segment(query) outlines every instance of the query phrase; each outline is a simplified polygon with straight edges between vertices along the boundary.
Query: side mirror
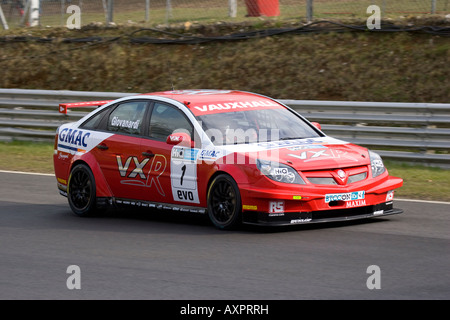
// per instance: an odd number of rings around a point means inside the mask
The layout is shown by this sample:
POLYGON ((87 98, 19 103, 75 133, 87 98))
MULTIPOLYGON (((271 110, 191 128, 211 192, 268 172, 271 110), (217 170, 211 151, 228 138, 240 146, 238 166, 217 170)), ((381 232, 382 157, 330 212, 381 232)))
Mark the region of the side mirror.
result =
POLYGON ((311 122, 311 124, 315 126, 317 129, 322 130, 321 127, 321 125, 317 122, 311 122))
POLYGON ((166 143, 170 145, 178 145, 191 148, 195 147, 192 145, 194 144, 189 135, 189 134, 181 132, 179 133, 174 133, 168 136, 166 140, 166 143))

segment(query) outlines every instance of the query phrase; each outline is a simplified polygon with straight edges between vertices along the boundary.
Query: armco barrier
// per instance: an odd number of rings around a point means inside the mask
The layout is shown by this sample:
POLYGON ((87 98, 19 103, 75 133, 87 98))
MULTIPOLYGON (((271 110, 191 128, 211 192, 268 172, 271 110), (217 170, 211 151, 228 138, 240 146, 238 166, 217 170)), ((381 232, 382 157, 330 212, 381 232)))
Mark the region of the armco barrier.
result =
MULTIPOLYGON (((385 158, 411 162, 420 162, 424 164, 450 168, 450 104, 365 102, 327 101, 293 100, 278 100, 297 111, 310 121, 316 121, 322 124, 322 130, 331 136, 362 145, 377 151, 385 158)), ((130 93, 68 91, 41 90, 0 89, 0 140, 6 141, 13 140, 49 141, 54 139, 55 131, 61 124, 78 120, 87 113, 90 109, 70 110, 67 115, 58 113, 58 104, 64 102, 72 102, 115 99, 136 94, 130 93)))

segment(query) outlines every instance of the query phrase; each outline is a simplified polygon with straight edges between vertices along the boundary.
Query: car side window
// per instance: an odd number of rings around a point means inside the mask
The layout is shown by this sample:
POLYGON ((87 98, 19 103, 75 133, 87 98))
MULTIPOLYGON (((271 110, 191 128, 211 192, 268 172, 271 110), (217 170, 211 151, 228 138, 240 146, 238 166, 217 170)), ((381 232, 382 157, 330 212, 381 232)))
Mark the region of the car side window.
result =
POLYGON ((110 114, 108 118, 107 125, 107 130, 114 132, 128 134, 133 134, 138 135, 142 133, 143 123, 146 110, 147 102, 143 101, 132 101, 123 103, 116 107, 110 114))
POLYGON ((170 134, 178 132, 183 132, 187 133, 192 137, 193 130, 193 126, 182 112, 176 108, 166 104, 155 102, 151 116, 150 123, 149 134, 151 138, 162 141, 165 141, 170 134))
POLYGON ((110 109, 111 108, 106 108, 98 112, 90 118, 83 123, 80 127, 84 129, 92 130, 99 129, 100 126, 103 118, 105 115, 110 109))

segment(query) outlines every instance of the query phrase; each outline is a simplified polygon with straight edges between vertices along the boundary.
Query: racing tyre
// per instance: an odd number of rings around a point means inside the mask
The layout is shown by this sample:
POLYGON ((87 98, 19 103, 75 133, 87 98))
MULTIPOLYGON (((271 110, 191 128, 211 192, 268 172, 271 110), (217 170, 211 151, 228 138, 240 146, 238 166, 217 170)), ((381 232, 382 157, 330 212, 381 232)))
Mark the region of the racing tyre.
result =
POLYGON ((96 206, 96 189, 94 175, 88 166, 84 164, 78 164, 73 168, 69 177, 68 186, 68 199, 70 207, 75 214, 79 216, 90 216, 95 212, 96 206))
POLYGON ((227 230, 233 229, 241 223, 242 207, 241 202, 241 198, 238 186, 237 185, 233 178, 225 174, 221 174, 214 178, 214 179, 210 185, 207 198, 208 202, 208 214, 210 219, 215 226, 220 229, 227 230))

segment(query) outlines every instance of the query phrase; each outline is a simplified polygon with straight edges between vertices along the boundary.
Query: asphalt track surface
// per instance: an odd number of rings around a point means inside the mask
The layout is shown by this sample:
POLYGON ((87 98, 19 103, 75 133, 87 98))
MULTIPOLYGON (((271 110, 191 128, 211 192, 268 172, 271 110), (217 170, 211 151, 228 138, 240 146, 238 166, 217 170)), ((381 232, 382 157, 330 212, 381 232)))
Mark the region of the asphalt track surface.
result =
POLYGON ((246 227, 230 232, 216 230, 205 218, 162 213, 115 211, 94 218, 80 218, 72 214, 65 198, 57 194, 55 177, 5 173, 0 174, 0 299, 56 299, 223 300, 292 300, 315 299, 325 300, 344 299, 396 299, 421 300, 450 298, 450 204, 396 201, 395 206, 405 209, 404 214, 362 221, 269 229, 246 227), (80 267, 81 289, 69 290, 65 284, 70 275, 66 270, 72 264, 80 267), (371 264, 380 267, 380 289, 367 289, 367 280, 372 274, 367 272, 371 264))

